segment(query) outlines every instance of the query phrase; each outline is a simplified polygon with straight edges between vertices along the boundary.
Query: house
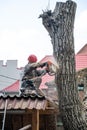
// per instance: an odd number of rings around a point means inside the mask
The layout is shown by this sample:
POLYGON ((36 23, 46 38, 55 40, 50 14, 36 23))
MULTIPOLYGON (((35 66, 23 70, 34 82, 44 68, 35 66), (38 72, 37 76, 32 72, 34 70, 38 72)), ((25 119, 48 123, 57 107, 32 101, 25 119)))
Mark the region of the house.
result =
POLYGON ((76 61, 76 71, 78 71, 82 69, 87 68, 87 44, 85 44, 79 51, 76 55, 75 57, 76 61))
POLYGON ((20 68, 17 67, 17 60, 7 60, 6 64, 5 65, 3 60, 0 60, 0 90, 1 90, 6 87, 9 86, 18 80, 20 80, 21 77, 21 73, 23 68, 22 67, 20 68))
POLYGON ((78 88, 80 93, 80 97, 83 99, 85 94, 87 93, 87 44, 85 44, 79 51, 76 55, 76 66, 77 76, 78 88))

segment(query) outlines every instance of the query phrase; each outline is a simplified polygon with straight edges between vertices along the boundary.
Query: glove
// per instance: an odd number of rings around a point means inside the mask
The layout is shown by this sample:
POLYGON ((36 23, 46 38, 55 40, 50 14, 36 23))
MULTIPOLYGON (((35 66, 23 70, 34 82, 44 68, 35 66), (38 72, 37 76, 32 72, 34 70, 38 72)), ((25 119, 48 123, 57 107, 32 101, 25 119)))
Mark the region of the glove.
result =
POLYGON ((39 66, 42 68, 45 66, 47 66, 47 62, 43 63, 39 66))

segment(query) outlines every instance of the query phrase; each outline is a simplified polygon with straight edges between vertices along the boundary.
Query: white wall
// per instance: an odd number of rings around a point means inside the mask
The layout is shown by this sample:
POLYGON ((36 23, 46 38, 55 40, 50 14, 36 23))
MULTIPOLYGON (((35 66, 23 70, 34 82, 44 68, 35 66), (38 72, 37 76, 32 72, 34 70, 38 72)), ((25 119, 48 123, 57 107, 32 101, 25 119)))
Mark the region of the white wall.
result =
POLYGON ((0 90, 1 90, 6 87, 12 84, 17 80, 20 79, 22 70, 22 68, 17 68, 17 60, 7 60, 6 64, 4 66, 3 64, 3 60, 0 60, 0 90))

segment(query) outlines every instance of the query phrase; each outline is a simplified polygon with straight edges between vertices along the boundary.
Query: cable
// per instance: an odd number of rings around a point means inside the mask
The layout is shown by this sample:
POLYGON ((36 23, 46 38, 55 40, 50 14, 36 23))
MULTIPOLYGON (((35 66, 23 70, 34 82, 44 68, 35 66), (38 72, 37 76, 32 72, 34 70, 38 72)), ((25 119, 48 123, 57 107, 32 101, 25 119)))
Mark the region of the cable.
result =
POLYGON ((0 75, 2 77, 8 78, 13 80, 17 80, 19 79, 12 78, 8 76, 0 75))

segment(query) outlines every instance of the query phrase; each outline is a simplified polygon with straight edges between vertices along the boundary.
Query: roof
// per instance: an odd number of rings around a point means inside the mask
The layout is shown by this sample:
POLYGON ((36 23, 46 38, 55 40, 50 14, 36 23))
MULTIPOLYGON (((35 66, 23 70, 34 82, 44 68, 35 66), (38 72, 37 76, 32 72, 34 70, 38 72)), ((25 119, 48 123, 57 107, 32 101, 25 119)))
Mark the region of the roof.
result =
POLYGON ((40 63, 47 62, 49 60, 54 61, 54 59, 52 55, 46 55, 41 61, 40 59, 40 63))
POLYGON ((82 69, 87 68, 87 55, 78 55, 77 53, 76 58, 76 71, 78 71, 82 69))
POLYGON ((41 63, 45 62, 50 61, 57 66, 58 66, 58 65, 54 57, 52 56, 54 55, 47 55, 39 62, 41 63))
POLYGON ((51 104, 49 100, 47 100, 44 96, 40 96, 34 95, 36 96, 29 95, 28 97, 24 96, 0 96, 0 110, 4 110, 5 109, 5 105, 7 110, 20 110, 31 109, 35 109, 42 110, 40 109, 44 110, 48 108, 46 107, 50 107, 54 106, 54 102, 52 106, 52 101, 51 104), (6 102, 7 102, 7 106, 6 107, 6 102))
POLYGON ((54 76, 51 76, 47 74, 42 77, 42 82, 39 88, 42 89, 48 89, 48 86, 44 83, 49 82, 54 80, 54 76))
POLYGON ((76 61, 76 71, 78 71, 82 69, 87 68, 87 44, 85 44, 76 55, 75 57, 76 61))
POLYGON ((3 91, 6 92, 4 91, 11 92, 9 91, 14 92, 18 92, 19 90, 20 84, 20 80, 18 80, 11 85, 1 90, 3 91))
POLYGON ((77 55, 87 55, 87 44, 86 44, 78 51, 77 55))
POLYGON ((5 103, 7 100, 7 110, 14 109, 34 109, 32 108, 41 109, 45 109, 46 105, 46 101, 45 98, 41 97, 36 97, 38 96, 33 97, 29 96, 30 97, 16 96, 12 96, 14 97, 9 96, 3 97, 5 96, 1 96, 0 99, 0 110, 3 110, 5 107, 5 103))

